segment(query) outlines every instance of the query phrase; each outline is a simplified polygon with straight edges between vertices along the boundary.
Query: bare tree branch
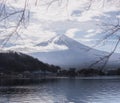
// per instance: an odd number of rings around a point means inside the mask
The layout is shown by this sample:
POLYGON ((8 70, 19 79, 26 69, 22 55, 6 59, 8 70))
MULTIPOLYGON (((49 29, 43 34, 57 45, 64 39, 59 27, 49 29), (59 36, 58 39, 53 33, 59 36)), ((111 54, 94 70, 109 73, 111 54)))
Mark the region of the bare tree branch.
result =
MULTIPOLYGON (((3 28, 3 31, 7 31, 5 30, 12 28, 10 29, 14 29, 10 32, 9 32, 5 39, 3 41, 1 45, 2 48, 5 46, 12 36, 16 35, 20 37, 19 33, 18 32, 21 27, 27 27, 25 26, 26 24, 26 20, 29 19, 29 11, 27 9, 28 4, 28 0, 25 0, 24 7, 22 10, 12 9, 14 11, 10 12, 7 12, 6 9, 6 4, 4 3, 7 3, 3 0, 3 1, 0 6, 0 23, 8 21, 6 22, 8 22, 6 25, 5 23, 2 25, 6 26, 3 28), (9 18, 15 17, 16 15, 18 18, 17 22, 15 26, 10 25, 9 27, 8 24, 9 22, 9 18)), ((11 8, 13 8, 12 5, 11 8)), ((2 31, 1 32, 2 34, 2 31)))
POLYGON ((102 72, 103 71, 110 58, 115 52, 120 42, 120 38, 118 38, 118 40, 115 45, 114 50, 113 48, 112 52, 109 53, 109 54, 102 57, 99 57, 101 58, 89 66, 91 68, 101 62, 104 62, 102 66, 101 67, 102 72))

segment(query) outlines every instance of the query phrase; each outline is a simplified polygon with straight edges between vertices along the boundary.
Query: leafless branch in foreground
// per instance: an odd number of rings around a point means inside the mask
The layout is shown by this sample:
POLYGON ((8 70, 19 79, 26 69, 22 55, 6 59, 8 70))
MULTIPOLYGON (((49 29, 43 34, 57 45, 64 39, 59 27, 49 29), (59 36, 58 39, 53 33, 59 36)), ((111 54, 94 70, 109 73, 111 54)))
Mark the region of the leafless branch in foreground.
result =
MULTIPOLYGON (((25 28, 28 26, 25 26, 29 23, 30 13, 29 8, 30 4, 28 3, 31 1, 27 0, 23 0, 24 4, 23 8, 22 6, 21 8, 23 9, 19 9, 15 7, 11 6, 11 3, 10 5, 9 0, 1 0, 0 3, 0 26, 1 28, 2 26, 2 30, 0 27, 0 35, 2 37, 4 37, 4 39, 0 39, 0 45, 1 49, 4 47, 13 36, 17 35, 17 36, 22 38, 21 35, 20 33, 19 35, 19 31, 23 28, 25 28), (14 25, 9 25, 9 24, 13 18, 15 18, 14 23, 14 25), (8 31, 10 29, 13 31, 8 31)), ((58 2, 59 5, 61 5, 63 1, 64 0, 47 0, 46 2, 49 9, 50 5, 51 7, 53 3, 58 2)), ((35 0, 35 6, 37 5, 40 0, 35 0)), ((66 0, 68 1, 70 0, 66 0)))
POLYGON ((102 57, 99 57, 101 58, 89 66, 91 68, 96 65, 102 62, 103 62, 103 65, 101 66, 101 70, 105 70, 104 69, 108 62, 110 58, 115 52, 119 45, 120 41, 120 19, 117 18, 116 20, 117 20, 116 24, 110 23, 112 24, 108 23, 102 23, 102 27, 104 32, 101 33, 104 35, 103 38, 98 42, 100 43, 97 43, 94 47, 98 45, 111 37, 116 37, 117 41, 115 44, 115 46, 114 46, 112 51, 106 55, 102 57))
POLYGON ((102 57, 99 57, 101 58, 89 66, 91 68, 96 65, 102 62, 104 62, 102 66, 101 67, 102 72, 103 71, 108 62, 110 58, 115 52, 120 42, 120 38, 119 38, 115 45, 114 49, 112 50, 113 51, 108 54, 102 57))
POLYGON ((9 5, 8 7, 7 0, 4 0, 0 2, 0 27, 2 27, 2 29, 0 31, 1 31, 0 33, 1 37, 5 35, 6 35, 4 39, 2 40, 1 41, 1 49, 5 46, 12 36, 16 35, 20 37, 21 37, 19 33, 19 30, 22 28, 26 28, 27 23, 29 20, 29 12, 27 6, 28 8, 28 0, 25 0, 24 7, 22 9, 18 9, 11 6, 9 5), (15 25, 11 25, 8 23, 13 22, 14 24, 15 25), (8 32, 8 33, 6 32, 10 29, 12 30, 8 32), (14 21, 11 19, 15 19, 14 21))
MULTIPOLYGON (((3 41, 1 45, 2 45, 2 47, 9 41, 12 36, 17 34, 17 35, 19 34, 18 30, 19 32, 20 28, 25 27, 27 21, 30 21, 28 20, 30 16, 28 8, 30 0, 23 0, 24 4, 24 7, 22 7, 23 9, 18 10, 9 3, 9 8, 12 9, 12 12, 9 12, 7 9, 8 1, 10 0, 1 0, 0 3, 0 28, 1 26, 5 27, 1 30, 0 31, 0 35, 3 35, 3 31, 8 31, 6 30, 12 28, 14 29, 10 32, 6 34, 9 36, 6 36, 6 37, 3 41), (10 18, 12 18, 16 16, 18 16, 19 14, 19 20, 17 20, 16 25, 12 26, 11 27, 10 24, 8 28, 9 21, 10 23, 10 18)), ((66 10, 68 9, 67 7, 69 3, 70 0, 45 0, 45 1, 45 5, 47 5, 47 9, 48 8, 54 4, 54 3, 58 3, 58 8, 64 3, 66 3, 66 10)), ((104 4, 106 0, 88 0, 88 9, 90 9, 91 8, 93 3, 96 2, 100 2, 100 1, 104 3, 102 4, 104 4)), ((37 5, 40 0, 35 0, 35 5, 37 5)), ((44 0, 41 0, 43 1, 44 1, 44 0)))

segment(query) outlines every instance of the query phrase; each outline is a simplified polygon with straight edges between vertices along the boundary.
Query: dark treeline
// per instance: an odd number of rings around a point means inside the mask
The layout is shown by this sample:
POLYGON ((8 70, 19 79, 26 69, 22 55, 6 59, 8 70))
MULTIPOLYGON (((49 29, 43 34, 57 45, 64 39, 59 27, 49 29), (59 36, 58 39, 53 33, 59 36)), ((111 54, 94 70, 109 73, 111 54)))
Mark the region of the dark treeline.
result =
POLYGON ((50 65, 46 63, 44 63, 40 61, 37 59, 25 54, 14 52, 10 51, 5 53, 0 53, 0 72, 8 74, 13 73, 22 73, 26 71, 32 72, 39 71, 46 72, 46 71, 55 73, 57 72, 59 68, 58 66, 50 65))
POLYGON ((114 70, 109 70, 103 71, 100 69, 87 68, 81 69, 71 68, 67 70, 62 70, 62 69, 59 71, 58 76, 63 76, 74 77, 78 76, 77 77, 81 76, 80 77, 96 76, 109 76, 120 75, 120 69, 119 68, 114 70))
POLYGON ((103 71, 99 69, 88 68, 80 69, 73 68, 67 69, 60 68, 59 66, 51 65, 42 62, 37 59, 25 54, 15 52, 11 51, 4 53, 0 53, 0 73, 1 73, 0 75, 4 74, 5 75, 12 75, 23 74, 28 75, 28 71, 30 75, 31 74, 40 75, 42 72, 45 75, 49 75, 47 74, 52 73, 56 75, 54 76, 58 76, 60 77, 65 76, 70 77, 83 76, 87 77, 85 76, 102 76, 109 75, 107 76, 112 75, 120 75, 120 69, 109 70, 103 71))
POLYGON ((107 75, 105 73, 100 70, 96 69, 89 68, 87 69, 88 68, 80 69, 71 68, 67 70, 61 70, 58 74, 58 75, 63 76, 75 77, 76 76, 86 76, 84 77, 89 76, 100 76, 107 75))

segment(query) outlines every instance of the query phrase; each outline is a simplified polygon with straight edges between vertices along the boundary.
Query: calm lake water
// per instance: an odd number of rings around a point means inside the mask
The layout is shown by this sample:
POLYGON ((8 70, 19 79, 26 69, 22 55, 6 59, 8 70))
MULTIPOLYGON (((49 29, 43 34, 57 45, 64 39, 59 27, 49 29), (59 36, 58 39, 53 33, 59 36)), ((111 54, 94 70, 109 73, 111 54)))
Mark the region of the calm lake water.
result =
POLYGON ((0 103, 120 103, 120 79, 67 79, 63 78, 65 79, 59 79, 49 80, 42 82, 38 84, 31 85, 27 86, 29 85, 5 86, 0 86, 0 103))

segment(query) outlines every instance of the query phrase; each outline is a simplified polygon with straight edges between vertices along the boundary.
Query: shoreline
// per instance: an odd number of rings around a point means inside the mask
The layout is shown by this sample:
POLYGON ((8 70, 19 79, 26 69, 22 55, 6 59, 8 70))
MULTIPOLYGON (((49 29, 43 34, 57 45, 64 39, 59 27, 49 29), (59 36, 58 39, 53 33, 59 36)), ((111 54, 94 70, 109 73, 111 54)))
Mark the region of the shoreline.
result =
POLYGON ((118 75, 114 75, 116 76, 85 76, 87 77, 83 76, 70 77, 68 76, 47 76, 39 78, 28 78, 30 77, 26 78, 3 78, 5 77, 0 78, 0 80, 39 80, 52 79, 120 79, 120 76, 118 75))

